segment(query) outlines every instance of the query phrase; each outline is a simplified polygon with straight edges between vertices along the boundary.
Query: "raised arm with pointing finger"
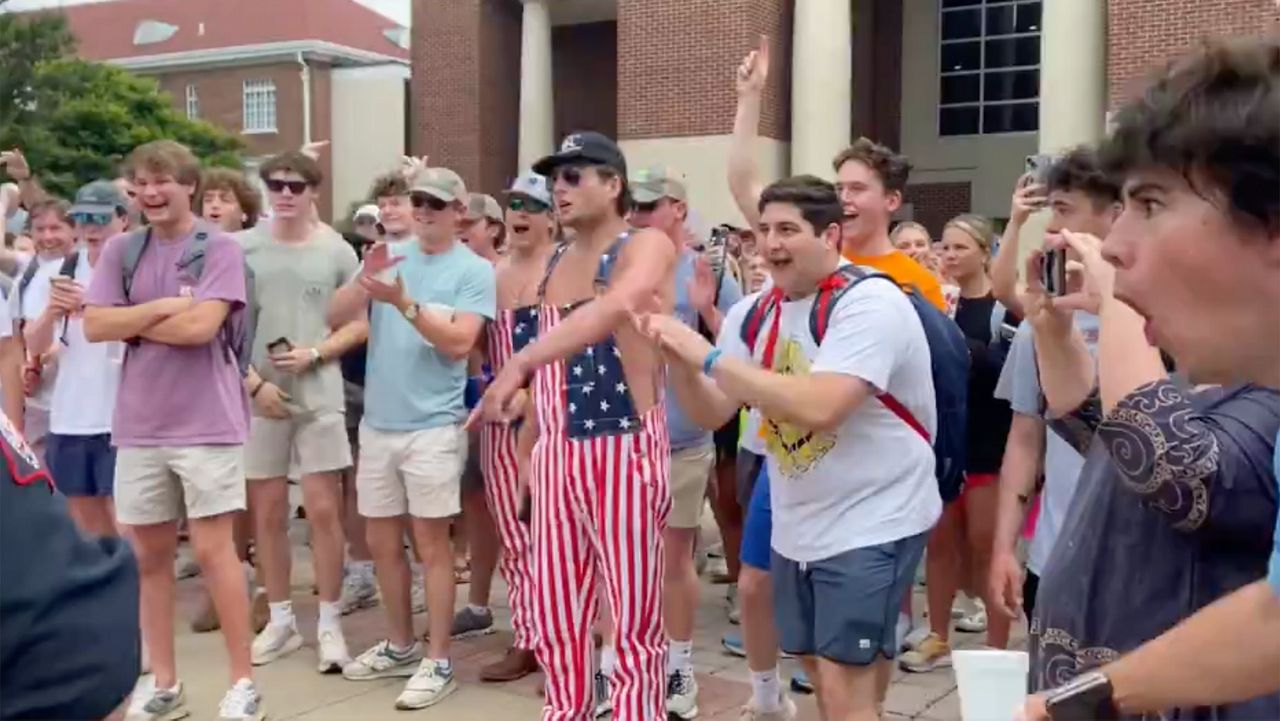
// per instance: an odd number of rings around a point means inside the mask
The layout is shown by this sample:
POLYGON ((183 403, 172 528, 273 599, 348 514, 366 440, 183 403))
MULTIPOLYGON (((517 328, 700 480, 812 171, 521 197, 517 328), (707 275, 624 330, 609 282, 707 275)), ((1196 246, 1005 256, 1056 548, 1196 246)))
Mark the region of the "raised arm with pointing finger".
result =
POLYGON ((759 48, 748 53, 736 71, 735 83, 738 99, 728 160, 728 182, 734 200, 750 227, 754 228, 760 219, 757 205, 763 187, 756 160, 755 149, 762 108, 764 89, 768 74, 770 50, 768 36, 761 35, 759 48))

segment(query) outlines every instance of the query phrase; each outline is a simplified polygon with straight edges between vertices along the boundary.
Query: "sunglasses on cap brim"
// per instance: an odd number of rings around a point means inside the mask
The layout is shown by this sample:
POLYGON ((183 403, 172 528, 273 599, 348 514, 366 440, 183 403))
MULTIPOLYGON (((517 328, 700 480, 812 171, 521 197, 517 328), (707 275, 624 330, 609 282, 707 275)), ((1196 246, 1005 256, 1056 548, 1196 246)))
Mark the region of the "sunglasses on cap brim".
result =
POLYGON ((74 224, 80 226, 84 225, 93 226, 105 226, 111 223, 118 215, 114 213, 93 213, 81 212, 71 214, 70 218, 74 224))

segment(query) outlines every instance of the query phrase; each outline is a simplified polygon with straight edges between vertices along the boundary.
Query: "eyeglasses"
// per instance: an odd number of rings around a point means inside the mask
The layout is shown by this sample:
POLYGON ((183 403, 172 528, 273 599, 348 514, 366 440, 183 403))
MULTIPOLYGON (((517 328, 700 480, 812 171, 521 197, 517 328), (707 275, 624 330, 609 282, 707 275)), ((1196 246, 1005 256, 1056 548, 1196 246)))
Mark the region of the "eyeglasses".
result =
POLYGON ((265 184, 269 192, 280 193, 287 188, 293 196, 300 195, 308 189, 309 185, 306 181, 290 180, 266 179, 265 184))
POLYGON ((75 225, 107 226, 111 223, 116 215, 109 213, 76 213, 71 215, 71 219, 75 225))
POLYGON ((449 206, 449 202, 424 193, 416 193, 411 195, 411 204, 416 210, 425 207, 433 211, 441 211, 449 206))
POLYGON ((514 212, 540 213, 544 213, 550 210, 550 206, 535 199, 518 196, 511 196, 507 202, 507 208, 514 212))

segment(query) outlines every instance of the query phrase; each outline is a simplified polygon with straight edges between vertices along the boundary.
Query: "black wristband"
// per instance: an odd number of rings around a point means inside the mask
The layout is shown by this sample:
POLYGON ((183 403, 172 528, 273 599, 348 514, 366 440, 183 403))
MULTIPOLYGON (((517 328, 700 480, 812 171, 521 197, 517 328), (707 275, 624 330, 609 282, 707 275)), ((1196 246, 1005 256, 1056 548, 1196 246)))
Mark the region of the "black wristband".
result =
POLYGON ((259 384, 255 388, 249 392, 249 398, 256 398, 256 396, 266 384, 266 380, 260 380, 259 384))

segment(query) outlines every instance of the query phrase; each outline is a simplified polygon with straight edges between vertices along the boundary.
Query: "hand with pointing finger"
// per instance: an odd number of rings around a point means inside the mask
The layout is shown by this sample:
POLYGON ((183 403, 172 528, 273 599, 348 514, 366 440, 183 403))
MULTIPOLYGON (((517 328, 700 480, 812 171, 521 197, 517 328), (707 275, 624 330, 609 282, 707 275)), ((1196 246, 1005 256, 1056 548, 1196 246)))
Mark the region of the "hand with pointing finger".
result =
POLYGON ((740 97, 763 94, 768 74, 769 66, 770 46, 768 36, 761 35, 758 49, 750 51, 744 59, 737 70, 735 79, 737 92, 740 97))

